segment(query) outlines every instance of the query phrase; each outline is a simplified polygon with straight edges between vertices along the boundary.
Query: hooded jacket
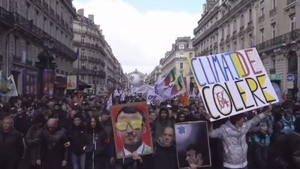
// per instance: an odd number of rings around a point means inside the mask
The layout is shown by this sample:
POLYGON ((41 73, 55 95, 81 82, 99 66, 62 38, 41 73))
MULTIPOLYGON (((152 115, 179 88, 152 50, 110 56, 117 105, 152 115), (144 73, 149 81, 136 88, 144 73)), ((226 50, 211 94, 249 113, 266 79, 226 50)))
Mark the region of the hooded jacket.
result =
POLYGON ((261 113, 250 120, 244 123, 244 125, 240 128, 235 127, 230 121, 228 121, 219 128, 218 128, 214 130, 210 133, 210 137, 214 138, 218 138, 222 139, 223 147, 224 151, 223 160, 223 166, 229 168, 242 168, 246 167, 248 163, 247 160, 247 154, 248 146, 246 140, 246 135, 250 128, 256 125, 263 119, 267 116, 266 114, 262 113, 261 113))

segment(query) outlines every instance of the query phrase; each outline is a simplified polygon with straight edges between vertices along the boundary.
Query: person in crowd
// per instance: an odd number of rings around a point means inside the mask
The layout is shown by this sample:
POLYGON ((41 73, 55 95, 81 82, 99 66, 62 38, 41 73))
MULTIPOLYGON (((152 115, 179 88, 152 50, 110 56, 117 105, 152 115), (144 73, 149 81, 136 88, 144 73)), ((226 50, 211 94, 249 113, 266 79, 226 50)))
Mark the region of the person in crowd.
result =
POLYGON ((85 167, 85 161, 86 157, 85 150, 88 143, 86 130, 83 124, 81 115, 77 114, 73 119, 73 124, 70 131, 70 142, 71 146, 70 147, 72 163, 73 169, 84 169, 85 167))
POLYGON ((3 169, 17 169, 20 163, 23 153, 24 145, 23 147, 22 137, 21 133, 20 133, 14 129, 14 122, 13 118, 9 117, 5 117, 3 120, 1 129, 0 130, 0 168, 3 169))
POLYGON ((177 116, 176 123, 185 122, 186 120, 186 116, 184 112, 180 112, 177 116))
POLYGON ((269 109, 267 110, 266 110, 262 113, 257 115, 253 118, 250 120, 246 121, 245 116, 244 114, 239 114, 230 118, 227 122, 220 127, 211 131, 210 133, 210 137, 213 138, 219 138, 222 140, 224 151, 224 155, 223 165, 225 169, 246 169, 248 164, 247 157, 247 152, 248 146, 246 140, 246 135, 250 129, 251 128, 257 125, 258 123, 269 115, 271 115, 271 110, 269 109))
POLYGON ((67 136, 66 130, 60 127, 59 124, 59 120, 54 118, 50 118, 47 122, 46 128, 44 128, 44 129, 41 136, 41 159, 38 159, 42 161, 41 162, 42 169, 61 169, 67 166, 68 158, 69 156, 68 151, 70 144, 68 141, 67 136))
POLYGON ((32 121, 32 119, 27 112, 28 111, 26 111, 22 108, 18 108, 17 110, 17 114, 15 118, 14 119, 14 125, 16 130, 22 133, 23 136, 25 136, 27 132, 31 125, 32 121))
POLYGON ((164 108, 161 108, 159 111, 159 115, 155 123, 155 128, 156 126, 155 133, 155 138, 153 139, 158 139, 163 133, 163 129, 168 126, 173 126, 173 122, 169 119, 169 116, 168 109, 164 108))
POLYGON ((295 121, 296 119, 294 115, 293 114, 293 110, 291 109, 286 109, 283 114, 281 120, 276 124, 276 128, 280 130, 280 132, 285 134, 295 131, 295 121))
POLYGON ((55 118, 59 119, 59 120, 61 127, 66 128, 67 128, 68 124, 69 126, 67 118, 67 112, 63 110, 61 104, 57 103, 55 103, 53 107, 53 109, 51 113, 53 113, 50 116, 50 118, 55 118))
POLYGON ((268 169, 299 169, 300 167, 300 134, 296 132, 291 132, 280 136, 280 138, 276 140, 275 141, 271 146, 271 150, 270 157, 268 161, 268 169))
POLYGON ((255 161, 256 165, 255 165, 257 169, 268 169, 267 166, 268 162, 267 162, 269 154, 269 148, 271 141, 271 131, 269 128, 267 123, 262 123, 259 125, 259 129, 254 135, 254 140, 255 148, 254 146, 255 151, 254 158, 255 156, 255 161))
POLYGON ((155 131, 156 125, 155 127, 155 122, 157 118, 157 114, 156 113, 152 108, 151 111, 149 109, 149 120, 151 131, 152 136, 154 139, 155 135, 155 131))
POLYGON ((165 128, 162 136, 156 142, 156 149, 154 155, 154 165, 153 169, 177 169, 177 159, 176 154, 175 139, 175 135, 173 127, 170 126, 165 128))
POLYGON ((139 155, 149 154, 153 152, 152 147, 151 147, 144 142, 143 137, 146 132, 146 126, 145 119, 143 111, 142 111, 137 108, 133 106, 129 106, 127 107, 123 107, 118 113, 116 117, 116 122, 115 127, 119 136, 124 144, 124 147, 122 151, 118 152, 117 153, 117 157, 126 157, 131 156, 135 151, 139 155))
POLYGON ((107 142, 107 136, 103 127, 101 126, 97 117, 91 117, 89 120, 87 133, 88 143, 88 144, 85 151, 86 151, 86 169, 108 168, 109 164, 109 156, 107 156, 108 143, 107 142))
POLYGON ((106 110, 104 110, 101 115, 100 126, 102 126, 104 131, 106 135, 106 139, 107 145, 106 153, 109 158, 109 165, 113 165, 113 164, 115 160, 115 148, 114 139, 113 128, 111 119, 110 112, 106 110))
POLYGON ((23 169, 38 169, 41 165, 40 154, 41 136, 43 129, 44 123, 45 125, 46 120, 43 115, 44 114, 38 113, 40 114, 36 114, 33 118, 32 125, 28 131, 25 138, 26 147, 24 163, 23 164, 23 169))

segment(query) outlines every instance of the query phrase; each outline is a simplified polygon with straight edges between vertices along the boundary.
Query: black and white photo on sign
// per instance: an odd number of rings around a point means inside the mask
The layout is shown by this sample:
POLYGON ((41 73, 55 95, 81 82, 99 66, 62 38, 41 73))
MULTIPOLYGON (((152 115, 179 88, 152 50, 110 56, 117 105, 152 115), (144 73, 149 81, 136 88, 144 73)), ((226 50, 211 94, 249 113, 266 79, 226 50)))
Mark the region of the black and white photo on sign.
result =
POLYGON ((191 122, 179 123, 175 124, 176 142, 177 155, 178 163, 178 167, 182 169, 193 168, 198 168, 207 167, 211 166, 211 159, 209 143, 207 122, 203 121, 198 121, 196 122, 191 122))

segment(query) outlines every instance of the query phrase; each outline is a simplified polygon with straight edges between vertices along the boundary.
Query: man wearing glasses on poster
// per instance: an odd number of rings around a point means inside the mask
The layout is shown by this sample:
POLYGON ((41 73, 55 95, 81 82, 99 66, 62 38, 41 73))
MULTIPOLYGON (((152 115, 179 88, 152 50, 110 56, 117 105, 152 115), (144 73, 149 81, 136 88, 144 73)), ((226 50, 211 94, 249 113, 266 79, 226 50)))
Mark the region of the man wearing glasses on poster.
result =
POLYGON ((132 156, 136 153, 139 155, 151 154, 153 151, 152 147, 148 145, 144 142, 143 138, 147 130, 146 123, 146 122, 143 111, 139 110, 137 107, 133 106, 126 106, 121 109, 118 113, 116 117, 115 127, 117 135, 121 138, 124 145, 124 149, 117 152, 117 156, 118 158, 122 158, 132 156))

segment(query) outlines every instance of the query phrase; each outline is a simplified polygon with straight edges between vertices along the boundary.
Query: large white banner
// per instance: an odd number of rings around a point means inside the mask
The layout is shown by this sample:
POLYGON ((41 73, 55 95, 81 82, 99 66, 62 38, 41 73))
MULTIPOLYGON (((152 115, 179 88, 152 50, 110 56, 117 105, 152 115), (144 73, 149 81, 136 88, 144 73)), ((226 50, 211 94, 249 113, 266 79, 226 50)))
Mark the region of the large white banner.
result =
POLYGON ((154 89, 150 89, 149 91, 148 89, 147 98, 147 104, 154 105, 160 105, 162 102, 166 100, 167 99, 162 98, 161 96, 156 93, 154 89))
POLYGON ((278 98, 275 92, 264 67, 257 51, 254 47, 249 49, 239 50, 240 51, 193 58, 190 59, 190 64, 199 88, 202 99, 207 111, 211 117, 211 121, 213 121, 262 107, 278 102, 278 98))

